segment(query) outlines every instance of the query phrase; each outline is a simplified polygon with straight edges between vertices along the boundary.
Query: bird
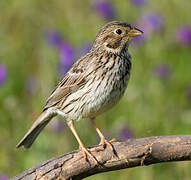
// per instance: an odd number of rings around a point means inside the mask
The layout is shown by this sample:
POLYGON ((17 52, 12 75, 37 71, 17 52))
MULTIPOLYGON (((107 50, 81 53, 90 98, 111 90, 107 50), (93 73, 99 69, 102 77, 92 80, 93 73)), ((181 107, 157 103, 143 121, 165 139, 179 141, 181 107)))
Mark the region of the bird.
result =
POLYGON ((128 51, 129 44, 134 37, 141 35, 144 32, 128 23, 121 21, 111 21, 101 28, 98 33, 89 52, 75 62, 69 70, 64 76, 62 80, 60 81, 47 100, 42 112, 29 130, 16 146, 18 148, 22 146, 26 149, 30 148, 37 137, 40 133, 51 120, 51 119, 57 115, 61 115, 65 119, 68 126, 72 132, 79 144, 79 148, 82 152, 86 160, 88 160, 88 156, 94 160, 97 164, 99 162, 82 142, 74 126, 74 121, 82 119, 89 119, 95 128, 100 138, 100 145, 105 146, 107 145, 114 151, 111 141, 107 140, 96 124, 96 117, 116 105, 122 97, 126 89, 130 77, 131 63, 131 57, 128 51))

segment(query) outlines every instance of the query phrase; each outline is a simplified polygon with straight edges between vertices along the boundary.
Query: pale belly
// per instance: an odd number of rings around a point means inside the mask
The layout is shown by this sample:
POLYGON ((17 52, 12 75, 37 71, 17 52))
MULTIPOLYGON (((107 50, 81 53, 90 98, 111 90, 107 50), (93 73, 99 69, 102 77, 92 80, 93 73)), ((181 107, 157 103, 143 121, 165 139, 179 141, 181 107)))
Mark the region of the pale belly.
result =
POLYGON ((101 114, 111 108, 119 102, 124 93, 128 83, 129 75, 128 75, 121 81, 119 77, 115 78, 110 77, 106 78, 100 82, 100 81, 89 82, 89 84, 86 84, 84 88, 79 91, 78 91, 69 97, 68 96, 68 100, 73 99, 78 99, 72 103, 63 110, 67 117, 74 120, 78 120, 82 118, 93 118, 101 114))
POLYGON ((97 116, 108 110, 117 104, 120 100, 124 93, 127 86, 129 77, 127 77, 123 80, 124 82, 117 81, 106 85, 105 82, 101 82, 103 83, 103 87, 99 86, 101 87, 97 88, 97 91, 92 91, 92 94, 89 98, 91 99, 89 103, 87 104, 87 108, 84 109, 84 117, 90 117, 92 118, 97 116), (95 98, 92 98, 93 97, 95 98))

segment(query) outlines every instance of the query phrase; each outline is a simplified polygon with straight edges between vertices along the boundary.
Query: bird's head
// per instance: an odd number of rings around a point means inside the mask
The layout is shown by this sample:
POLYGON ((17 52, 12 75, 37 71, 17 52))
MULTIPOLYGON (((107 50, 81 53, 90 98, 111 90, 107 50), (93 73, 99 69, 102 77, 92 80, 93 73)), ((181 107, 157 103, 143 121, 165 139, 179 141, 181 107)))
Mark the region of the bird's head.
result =
POLYGON ((107 24, 101 29, 96 37, 95 41, 93 46, 94 48, 99 47, 105 50, 115 53, 119 53, 126 47, 128 47, 130 40, 134 37, 141 35, 143 32, 127 23, 119 21, 113 21, 107 24))

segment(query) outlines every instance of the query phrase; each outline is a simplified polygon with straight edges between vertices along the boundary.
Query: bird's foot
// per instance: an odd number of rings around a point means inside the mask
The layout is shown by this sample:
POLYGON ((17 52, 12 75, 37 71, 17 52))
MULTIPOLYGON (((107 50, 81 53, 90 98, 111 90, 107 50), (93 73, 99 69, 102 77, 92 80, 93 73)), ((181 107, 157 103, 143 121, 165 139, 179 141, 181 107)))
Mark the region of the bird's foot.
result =
POLYGON ((100 145, 102 145, 105 150, 105 148, 107 144, 115 156, 117 156, 116 152, 112 144, 112 142, 115 142, 117 140, 114 138, 112 139, 108 141, 109 140, 106 140, 104 136, 101 138, 101 140, 99 144, 100 145))
POLYGON ((99 161, 95 158, 92 154, 84 145, 80 145, 79 148, 81 150, 86 161, 89 162, 88 157, 86 156, 88 156, 94 161, 96 165, 100 165, 99 161))

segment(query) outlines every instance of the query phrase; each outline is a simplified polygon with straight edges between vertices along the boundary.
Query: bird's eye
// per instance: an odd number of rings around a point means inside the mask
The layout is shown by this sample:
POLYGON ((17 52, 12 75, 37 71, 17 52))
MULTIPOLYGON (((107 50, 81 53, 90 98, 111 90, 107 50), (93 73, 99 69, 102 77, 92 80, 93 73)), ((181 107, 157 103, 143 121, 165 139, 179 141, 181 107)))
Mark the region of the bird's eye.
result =
POLYGON ((119 35, 123 32, 122 31, 121 29, 118 29, 114 32, 119 35))

